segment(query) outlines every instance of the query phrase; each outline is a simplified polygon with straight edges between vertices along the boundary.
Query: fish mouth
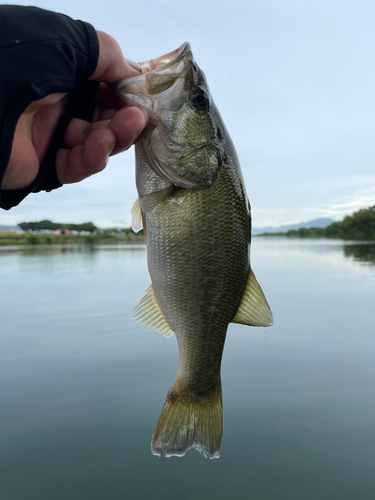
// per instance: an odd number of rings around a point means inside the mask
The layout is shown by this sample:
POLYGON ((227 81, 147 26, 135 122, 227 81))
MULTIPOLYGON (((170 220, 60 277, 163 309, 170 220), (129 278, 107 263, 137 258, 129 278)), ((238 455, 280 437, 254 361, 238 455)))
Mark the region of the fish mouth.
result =
POLYGON ((192 51, 189 42, 186 42, 177 49, 155 59, 139 63, 141 70, 140 74, 120 81, 109 84, 112 90, 123 100, 128 104, 142 104, 152 115, 153 105, 153 101, 152 97, 173 86, 173 84, 187 72, 193 61, 192 51))
MULTIPOLYGON (((169 69, 170 67, 179 62, 189 53, 191 53, 191 48, 189 42, 184 42, 180 47, 166 54, 155 59, 151 59, 148 61, 138 63, 141 67, 143 74, 157 70, 162 71, 169 69)), ((129 81, 130 79, 126 80, 129 81)))

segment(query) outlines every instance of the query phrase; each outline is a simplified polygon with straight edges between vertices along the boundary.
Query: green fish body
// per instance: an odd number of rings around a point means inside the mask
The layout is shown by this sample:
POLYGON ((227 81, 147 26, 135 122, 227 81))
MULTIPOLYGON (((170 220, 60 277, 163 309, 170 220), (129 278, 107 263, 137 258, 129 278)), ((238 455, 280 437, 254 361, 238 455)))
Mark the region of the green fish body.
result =
POLYGON ((148 266, 152 284, 132 315, 135 320, 168 336, 175 332, 179 351, 179 369, 176 380, 169 392, 152 440, 152 450, 155 455, 181 456, 194 447, 207 458, 219 458, 222 433, 222 399, 220 373, 221 361, 228 325, 233 322, 259 326, 270 326, 273 321, 271 311, 250 267, 251 214, 240 167, 234 146, 211 97, 204 75, 193 60, 189 44, 185 44, 179 49, 158 59, 140 64, 147 69, 145 74, 119 83, 117 90, 128 102, 137 102, 148 107, 151 121, 136 146, 136 177, 139 200, 133 211, 134 224, 140 228, 141 218, 147 240, 148 266))

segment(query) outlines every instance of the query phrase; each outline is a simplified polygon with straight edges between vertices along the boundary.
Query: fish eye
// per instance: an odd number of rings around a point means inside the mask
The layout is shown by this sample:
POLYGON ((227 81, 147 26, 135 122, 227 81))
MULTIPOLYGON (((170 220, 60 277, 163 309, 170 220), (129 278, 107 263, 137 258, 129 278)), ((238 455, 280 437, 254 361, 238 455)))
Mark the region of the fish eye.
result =
POLYGON ((209 98, 208 94, 206 90, 200 87, 196 87, 193 91, 190 96, 190 101, 194 108, 199 111, 207 111, 209 108, 209 98))

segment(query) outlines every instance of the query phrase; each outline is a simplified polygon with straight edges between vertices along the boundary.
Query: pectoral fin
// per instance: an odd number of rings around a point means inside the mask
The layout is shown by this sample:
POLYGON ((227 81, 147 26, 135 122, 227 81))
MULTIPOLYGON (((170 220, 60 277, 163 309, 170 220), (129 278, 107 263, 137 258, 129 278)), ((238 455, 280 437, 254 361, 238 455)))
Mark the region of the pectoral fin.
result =
POLYGON ((157 301, 154 292, 152 285, 150 285, 146 293, 134 310, 131 317, 135 321, 146 327, 153 329, 161 333, 166 337, 170 337, 174 333, 168 325, 157 301))
POLYGON ((264 294, 252 270, 250 270, 248 276, 246 287, 238 310, 232 322, 253 326, 263 326, 265 327, 273 325, 273 316, 264 294))
POLYGON ((162 202, 168 197, 172 195, 175 189, 173 185, 172 185, 163 190, 155 192, 151 194, 145 196, 140 199, 140 207, 144 213, 148 213, 155 208, 158 204, 162 202))
POLYGON ((134 204, 131 211, 132 215, 132 230, 136 233, 140 231, 143 227, 142 220, 142 213, 139 201, 138 197, 134 204))

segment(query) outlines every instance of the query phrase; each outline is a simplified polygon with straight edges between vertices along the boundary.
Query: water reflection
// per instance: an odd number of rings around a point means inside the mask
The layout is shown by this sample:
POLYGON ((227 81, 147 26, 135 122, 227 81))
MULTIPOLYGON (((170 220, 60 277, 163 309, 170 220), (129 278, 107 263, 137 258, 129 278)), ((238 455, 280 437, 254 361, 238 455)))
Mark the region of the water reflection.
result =
POLYGON ((134 250, 139 250, 146 249, 145 245, 141 243, 133 244, 128 244, 105 244, 101 245, 99 244, 95 245, 83 244, 59 245, 26 245, 0 246, 0 258, 6 255, 13 254, 23 255, 27 256, 41 254, 50 255, 54 255, 74 253, 81 253, 90 254, 98 252, 102 250, 111 251, 134 250))
POLYGON ((360 262, 367 262, 375 266, 375 243, 364 243, 362 244, 353 244, 344 246, 344 253, 345 257, 351 258, 355 261, 360 262))
POLYGON ((374 243, 361 245, 335 240, 303 240, 253 238, 252 263, 273 310, 276 324, 270 329, 230 324, 222 364, 225 427, 221 460, 207 461, 193 451, 182 459, 158 459, 150 453, 150 442, 165 396, 179 368, 176 338, 168 339, 131 321, 131 312, 150 284, 144 245, 117 245, 34 248, 0 248, 0 271, 3 294, 0 303, 0 500, 83 500, 163 499, 204 500, 252 499, 273 500, 373 500, 375 488, 375 344, 373 310, 375 300, 374 243))

